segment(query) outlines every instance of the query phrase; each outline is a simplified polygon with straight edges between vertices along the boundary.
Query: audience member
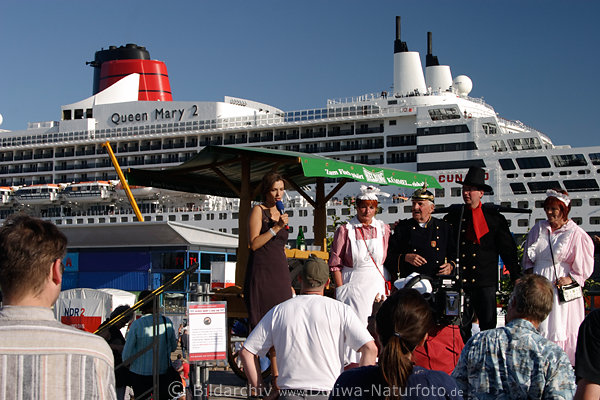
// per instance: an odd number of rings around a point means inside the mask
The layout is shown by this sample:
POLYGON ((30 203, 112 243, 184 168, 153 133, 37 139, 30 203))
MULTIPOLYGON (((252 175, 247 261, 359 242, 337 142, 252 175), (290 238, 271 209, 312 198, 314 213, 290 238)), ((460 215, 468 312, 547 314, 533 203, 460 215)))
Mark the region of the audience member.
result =
POLYGON ((121 331, 131 320, 131 317, 122 319, 105 329, 102 329, 104 325, 114 318, 130 309, 130 307, 126 305, 122 305, 115 308, 108 319, 99 327, 99 335, 105 339, 109 345, 113 353, 115 368, 115 372, 117 399, 119 400, 123 400, 126 392, 126 388, 130 381, 129 373, 129 369, 126 365, 121 365, 123 361, 122 354, 125 342, 125 339, 121 331))
POLYGON ((403 289, 408 284, 412 286, 406 288, 412 288, 418 291, 428 302, 432 309, 433 323, 424 342, 416 347, 412 355, 412 361, 417 365, 432 370, 437 370, 445 372, 449 375, 453 371, 464 345, 458 325, 452 324, 450 319, 441 315, 434 301, 435 300, 432 294, 433 288, 431 282, 427 279, 422 279, 415 282, 413 278, 419 277, 419 274, 413 273, 407 277, 398 279, 394 283, 394 287, 398 289, 403 289))
POLYGON ((600 399, 600 309, 595 309, 585 318, 580 327, 577 343, 577 347, 575 359, 575 373, 577 380, 577 390, 575 396, 575 400, 596 400, 600 399))
POLYGON ((552 308, 553 290, 552 284, 543 276, 531 274, 518 280, 509 302, 505 327, 483 331, 471 338, 464 347, 453 375, 466 398, 489 399, 503 398, 524 399, 571 399, 575 391, 575 380, 572 367, 567 356, 559 346, 545 338, 538 331, 539 324, 546 319, 552 308))
POLYGON ((329 270, 326 262, 312 255, 305 263, 299 278, 301 282, 301 294, 274 307, 263 317, 245 342, 240 355, 251 389, 251 394, 263 394, 259 382, 259 372, 254 361, 255 355, 264 356, 273 345, 278 355, 280 398, 285 399, 301 397, 315 399, 326 399, 336 379, 343 370, 345 345, 361 353, 360 365, 374 364, 377 350, 373 339, 354 312, 348 305, 324 296, 324 287, 329 281, 329 270))
POLYGON ((187 358, 189 355, 189 330, 188 326, 185 326, 182 333, 181 338, 181 346, 182 354, 183 358, 187 358))
POLYGON ((382 348, 379 357, 377 366, 369 366, 347 370, 337 380, 330 396, 331 400, 344 399, 462 399, 461 394, 452 378, 443 372, 430 370, 412 364, 412 355, 416 347, 424 342, 427 336, 427 332, 433 323, 429 304, 416 289, 400 289, 389 296, 380 307, 376 315, 376 328, 382 348))
MULTIPOLYGON (((159 397, 167 399, 169 395, 169 384, 166 373, 170 363, 170 355, 176 348, 177 343, 171 319, 158 314, 158 325, 154 326, 152 301, 148 301, 140 309, 143 315, 132 323, 128 332, 123 352, 123 358, 127 360, 153 343, 155 328, 158 333, 158 342, 159 348, 157 360, 158 370, 160 375, 159 388, 159 397)), ((133 388, 136 400, 150 398, 153 386, 153 352, 151 347, 130 364, 131 385, 133 388)), ((146 298, 152 291, 145 290, 139 293, 138 301, 146 298)))
POLYGON ((25 216, 14 216, 6 220, 0 231, 0 285, 4 298, 3 306, 0 310, 0 399, 116 399, 113 355, 106 341, 100 337, 63 324, 55 319, 52 308, 60 293, 64 267, 61 260, 66 255, 67 239, 52 223, 25 216))
POLYGON ((176 359, 171 362, 173 367, 177 372, 181 372, 183 369, 183 363, 184 361, 181 354, 177 354, 177 355, 176 359))

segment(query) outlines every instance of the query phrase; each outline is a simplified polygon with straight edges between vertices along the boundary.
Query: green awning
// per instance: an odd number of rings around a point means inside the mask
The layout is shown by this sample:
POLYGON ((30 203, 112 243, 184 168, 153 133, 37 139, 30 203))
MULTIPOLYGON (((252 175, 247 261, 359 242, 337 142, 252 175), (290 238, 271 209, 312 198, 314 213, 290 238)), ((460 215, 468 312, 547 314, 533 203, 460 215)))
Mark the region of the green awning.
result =
POLYGON ((392 185, 415 189, 423 186, 425 182, 432 188, 441 187, 434 177, 423 174, 339 161, 316 155, 254 147, 220 146, 207 146, 189 160, 177 166, 156 170, 131 168, 127 170, 126 175, 129 184, 195 193, 240 198, 238 221, 239 244, 237 253, 236 284, 241 287, 244 283, 249 250, 248 243, 248 220, 250 213, 252 199, 258 199, 263 176, 268 172, 275 170, 282 174, 292 187, 314 207, 314 243, 320 244, 325 242, 327 218, 326 202, 347 182, 352 180, 381 185, 392 185), (325 178, 340 178, 338 185, 325 194, 325 178), (314 194, 307 194, 303 187, 310 184, 315 184, 314 194))
POLYGON ((391 185, 416 189, 421 187, 426 183, 428 187, 437 188, 442 188, 433 176, 400 170, 382 168, 360 164, 345 162, 321 157, 301 155, 303 172, 305 176, 310 177, 345 178, 367 183, 381 185, 391 185))
POLYGON ((241 161, 245 160, 250 162, 250 187, 257 187, 261 182, 263 175, 275 168, 298 187, 315 183, 317 178, 342 178, 380 185, 391 185, 415 189, 423 186, 425 181, 430 188, 441 188, 435 177, 423 174, 356 163, 346 162, 311 154, 254 147, 226 146, 207 146, 192 158, 180 165, 159 170, 129 168, 126 173, 129 184, 228 197, 240 197, 231 186, 239 187, 241 183, 241 161), (225 184, 226 179, 231 185, 225 184))

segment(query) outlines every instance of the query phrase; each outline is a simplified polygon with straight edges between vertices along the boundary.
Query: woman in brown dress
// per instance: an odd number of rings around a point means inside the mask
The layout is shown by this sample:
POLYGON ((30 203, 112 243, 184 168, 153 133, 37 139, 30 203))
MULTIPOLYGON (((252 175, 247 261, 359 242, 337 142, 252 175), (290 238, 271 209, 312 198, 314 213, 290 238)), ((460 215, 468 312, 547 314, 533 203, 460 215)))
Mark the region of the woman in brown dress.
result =
MULTIPOLYGON (((260 320, 271 308, 280 303, 291 298, 293 294, 288 264, 284 249, 288 239, 288 232, 286 228, 288 224, 288 215, 280 213, 276 206, 276 201, 281 201, 285 190, 284 179, 279 173, 271 172, 265 175, 262 180, 263 202, 253 207, 249 220, 249 244, 251 249, 244 287, 244 297, 249 315, 250 327, 254 328, 260 320)), ((275 351, 272 347, 269 352, 273 378, 272 384, 274 388, 278 389, 276 379, 278 374, 275 351)))
POLYGON ((250 324, 253 328, 267 312, 274 306, 292 297, 291 280, 284 248, 288 238, 286 227, 288 223, 288 215, 280 213, 276 207, 276 202, 282 200, 284 193, 284 181, 281 175, 271 171, 263 177, 263 202, 253 207, 249 221, 249 244, 251 249, 244 288, 244 295, 249 315, 250 324))

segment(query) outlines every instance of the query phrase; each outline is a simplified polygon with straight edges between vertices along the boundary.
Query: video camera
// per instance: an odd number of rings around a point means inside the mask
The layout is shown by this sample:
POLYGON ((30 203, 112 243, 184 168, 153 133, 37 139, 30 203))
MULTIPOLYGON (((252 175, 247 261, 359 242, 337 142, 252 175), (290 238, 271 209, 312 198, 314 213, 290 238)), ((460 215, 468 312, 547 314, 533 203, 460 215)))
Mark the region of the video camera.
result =
POLYGON ((461 289, 458 281, 455 276, 439 277, 432 278, 424 275, 416 275, 407 281, 403 288, 412 288, 418 283, 422 281, 429 281, 431 288, 431 293, 427 292, 421 293, 429 303, 432 309, 435 323, 438 325, 456 325, 460 324, 461 315, 464 309, 465 298, 464 293, 461 289))

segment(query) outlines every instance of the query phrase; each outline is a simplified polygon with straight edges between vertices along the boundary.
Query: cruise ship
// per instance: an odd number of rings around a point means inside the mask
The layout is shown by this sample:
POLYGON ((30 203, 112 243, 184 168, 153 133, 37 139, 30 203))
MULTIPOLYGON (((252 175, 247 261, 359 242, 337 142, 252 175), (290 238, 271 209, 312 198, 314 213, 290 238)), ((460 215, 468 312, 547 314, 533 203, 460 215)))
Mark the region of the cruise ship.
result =
MULTIPOLYGON (((600 159, 600 146, 576 148, 555 145, 547 135, 518 121, 510 121, 499 116, 491 105, 469 96, 474 83, 465 75, 452 76, 451 66, 441 64, 433 53, 431 32, 427 34, 427 51, 424 69, 418 52, 409 50, 401 38, 400 18, 396 17, 393 59, 393 90, 380 90, 346 99, 328 99, 322 108, 288 111, 252 100, 226 96, 223 101, 173 101, 165 63, 151 59, 148 50, 134 44, 99 50, 90 64, 94 69, 94 89, 91 97, 61 107, 58 120, 29 123, 27 129, 18 131, 0 130, 0 220, 15 212, 23 212, 51 220, 59 225, 90 225, 134 222, 137 218, 120 185, 103 143, 109 141, 121 167, 160 169, 182 164, 208 145, 260 146, 265 148, 318 154, 340 160, 433 175, 443 187, 435 189, 436 207, 442 208, 462 202, 460 187, 455 182, 463 177, 470 166, 480 166, 487 171, 487 182, 494 190, 484 196, 484 201, 504 208, 513 233, 524 235, 537 220, 545 218, 542 206, 546 189, 559 187, 567 190, 572 198, 571 218, 589 233, 600 231, 600 195, 598 182, 600 159)), ((238 200, 135 186, 133 190, 144 220, 181 222, 232 234, 238 234, 238 200)), ((286 210, 290 215, 290 239, 302 228, 309 243, 313 236, 312 209, 301 196, 289 190, 286 199, 286 210)), ((392 196, 382 199, 379 217, 390 224, 410 216, 410 189, 387 186, 381 188, 392 196)), ((360 183, 347 184, 327 206, 329 233, 334 229, 334 220, 343 221, 354 214, 352 203, 360 183)), ((337 183, 332 179, 327 185, 332 189, 337 183)))

